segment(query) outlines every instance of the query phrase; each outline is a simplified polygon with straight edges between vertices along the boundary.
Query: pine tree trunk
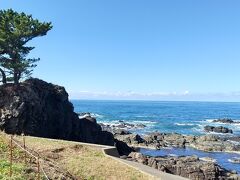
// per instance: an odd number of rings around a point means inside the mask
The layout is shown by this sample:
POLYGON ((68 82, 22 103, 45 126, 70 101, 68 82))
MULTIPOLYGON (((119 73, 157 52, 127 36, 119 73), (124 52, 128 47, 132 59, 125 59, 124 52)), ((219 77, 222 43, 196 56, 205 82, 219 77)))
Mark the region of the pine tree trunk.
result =
POLYGON ((2 83, 5 84, 7 83, 6 75, 4 71, 0 68, 0 71, 2 75, 2 83))
POLYGON ((14 84, 17 84, 15 85, 19 84, 19 81, 18 74, 15 70, 14 72, 14 84))

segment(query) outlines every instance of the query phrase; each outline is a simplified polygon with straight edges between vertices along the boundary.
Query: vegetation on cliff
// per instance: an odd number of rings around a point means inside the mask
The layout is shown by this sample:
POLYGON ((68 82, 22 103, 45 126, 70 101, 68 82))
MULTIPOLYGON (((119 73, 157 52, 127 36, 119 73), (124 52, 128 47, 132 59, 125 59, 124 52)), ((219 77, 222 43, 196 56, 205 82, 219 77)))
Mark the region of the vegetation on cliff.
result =
POLYGON ((19 13, 10 9, 8 10, 1 10, 0 13, 0 74, 2 77, 2 83, 5 84, 9 81, 10 82, 14 81, 14 84, 18 84, 20 79, 30 76, 34 67, 36 67, 36 62, 39 61, 39 58, 28 58, 29 52, 35 48, 27 45, 27 43, 34 38, 46 35, 48 31, 52 28, 51 22, 41 22, 38 20, 33 18, 32 15, 28 15, 24 13, 19 13))

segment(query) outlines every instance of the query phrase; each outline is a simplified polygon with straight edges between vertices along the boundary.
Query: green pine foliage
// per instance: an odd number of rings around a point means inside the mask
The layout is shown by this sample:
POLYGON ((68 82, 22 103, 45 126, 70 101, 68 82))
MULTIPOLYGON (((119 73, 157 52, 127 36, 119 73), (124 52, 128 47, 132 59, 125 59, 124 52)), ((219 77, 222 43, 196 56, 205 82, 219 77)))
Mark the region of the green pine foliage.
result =
MULTIPOLYGON (((52 26, 50 22, 41 22, 37 19, 33 19, 32 15, 27 15, 24 13, 19 13, 11 9, 7 10, 0 10, 0 76, 4 77, 5 76, 11 76, 6 79, 5 77, 6 81, 13 80, 15 84, 18 84, 20 79, 30 76, 32 71, 35 66, 36 68, 36 62, 40 60, 39 58, 28 58, 30 51, 36 47, 27 46, 28 42, 37 37, 46 35, 48 31, 52 29, 52 26)), ((4 80, 1 81, 4 83, 4 80)))

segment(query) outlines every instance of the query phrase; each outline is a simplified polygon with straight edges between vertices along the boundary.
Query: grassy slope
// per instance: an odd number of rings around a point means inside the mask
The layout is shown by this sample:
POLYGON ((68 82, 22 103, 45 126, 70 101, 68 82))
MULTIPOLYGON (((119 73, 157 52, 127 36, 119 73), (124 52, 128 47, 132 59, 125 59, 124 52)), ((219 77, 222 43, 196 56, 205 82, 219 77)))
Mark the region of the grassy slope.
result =
MULTIPOLYGON (((26 137, 26 146, 33 149, 39 153, 41 157, 45 157, 49 159, 56 164, 71 174, 78 179, 111 179, 115 180, 142 179, 149 179, 151 178, 142 173, 121 163, 110 158, 104 155, 101 149, 89 146, 79 144, 67 141, 56 140, 44 139, 45 138, 26 137)), ((19 164, 19 172, 23 172, 24 166, 20 166, 23 164, 19 164)), ((16 139, 21 140, 21 137, 15 137, 16 139)))
POLYGON ((18 150, 20 149, 14 148, 13 153, 13 157, 14 163, 12 167, 12 177, 10 178, 9 175, 10 166, 9 159, 9 154, 8 139, 2 134, 0 134, 0 179, 14 179, 22 180, 32 178, 30 177, 34 177, 34 174, 28 173, 28 174, 23 171, 29 168, 29 167, 24 165, 22 156, 23 158, 23 155, 21 151, 18 150))

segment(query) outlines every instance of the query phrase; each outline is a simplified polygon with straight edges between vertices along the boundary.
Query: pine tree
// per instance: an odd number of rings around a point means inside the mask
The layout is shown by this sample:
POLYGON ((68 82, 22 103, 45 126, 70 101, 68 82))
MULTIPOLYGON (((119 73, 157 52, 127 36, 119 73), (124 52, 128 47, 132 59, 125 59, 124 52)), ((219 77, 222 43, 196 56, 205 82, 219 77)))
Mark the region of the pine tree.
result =
POLYGON ((34 67, 36 67, 36 62, 40 60, 39 58, 28 58, 28 53, 36 47, 32 47, 25 45, 34 38, 46 35, 49 30, 51 30, 52 26, 50 22, 41 22, 37 19, 33 19, 32 15, 27 15, 24 13, 19 13, 10 9, 8 10, 1 10, 0 13, 0 71, 2 78, 2 82, 6 83, 8 79, 12 79, 14 82, 14 84, 18 84, 20 79, 30 76, 32 72, 34 67), (11 77, 7 78, 6 76, 7 72, 11 77))

